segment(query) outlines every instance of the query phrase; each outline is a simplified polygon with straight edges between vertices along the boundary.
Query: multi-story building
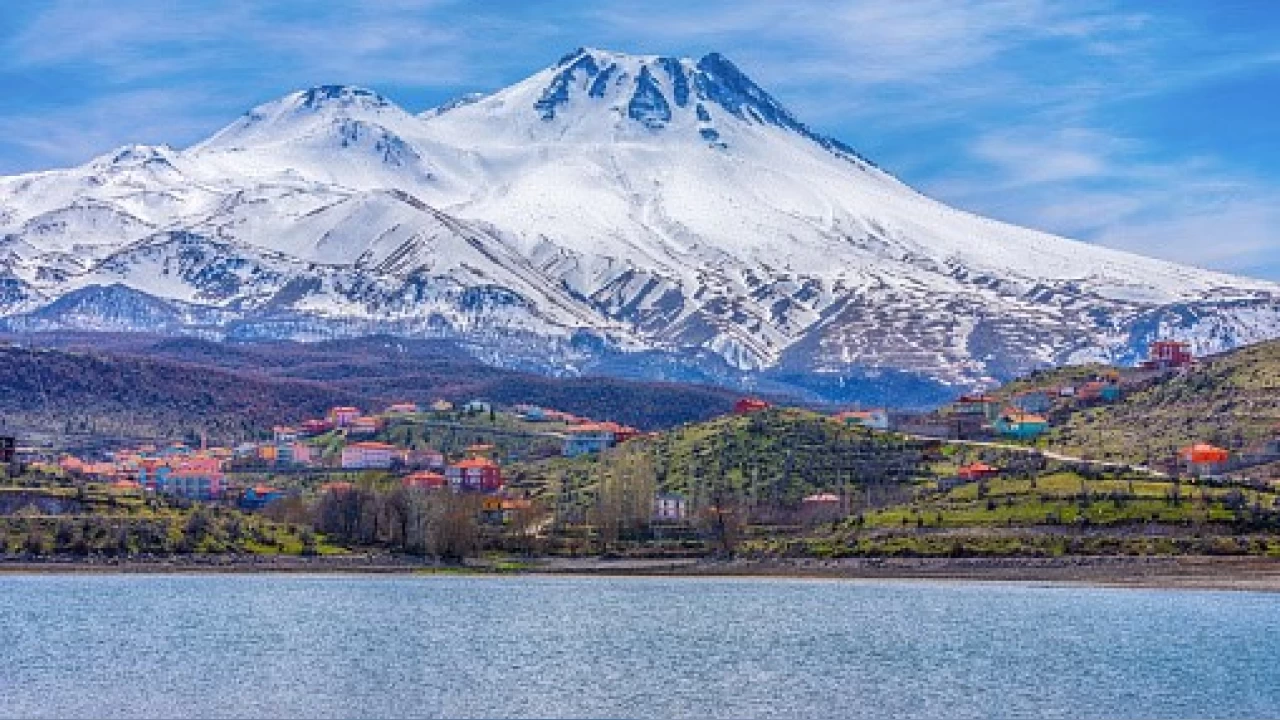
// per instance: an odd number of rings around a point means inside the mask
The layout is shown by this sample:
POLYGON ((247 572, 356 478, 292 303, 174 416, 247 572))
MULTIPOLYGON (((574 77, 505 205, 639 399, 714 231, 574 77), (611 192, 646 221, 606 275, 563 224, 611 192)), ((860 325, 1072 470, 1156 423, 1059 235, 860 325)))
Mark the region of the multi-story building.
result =
POLYGON ((582 455, 601 452, 613 446, 616 442, 616 436, 613 430, 601 424, 590 423, 571 427, 567 429, 567 436, 562 447, 562 454, 566 457, 574 457, 582 455))
POLYGON ((501 489, 503 485, 503 480, 500 466, 493 460, 482 457, 472 457, 447 467, 445 474, 451 488, 456 491, 487 492, 495 492, 501 489))
POLYGON ((349 445, 344 448, 341 455, 341 468, 346 469, 389 469, 397 458, 399 453, 397 448, 390 444, 374 442, 357 442, 349 445))

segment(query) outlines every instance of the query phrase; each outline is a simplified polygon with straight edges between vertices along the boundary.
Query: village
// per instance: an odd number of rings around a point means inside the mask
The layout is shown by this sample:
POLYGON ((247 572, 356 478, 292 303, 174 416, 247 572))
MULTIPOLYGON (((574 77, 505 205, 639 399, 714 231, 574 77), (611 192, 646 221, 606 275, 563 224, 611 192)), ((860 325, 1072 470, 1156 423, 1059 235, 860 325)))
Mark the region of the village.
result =
MULTIPOLYGON (((270 438, 229 447, 177 442, 114 449, 94 458, 17 447, 13 438, 0 439, 0 461, 21 465, 22 471, 39 477, 105 484, 112 492, 164 496, 258 512, 277 501, 305 491, 321 495, 346 490, 365 472, 394 477, 405 487, 479 496, 484 517, 500 523, 532 505, 529 488, 515 486, 504 477, 504 465, 513 461, 535 461, 557 456, 572 458, 597 454, 644 435, 639 429, 529 404, 499 407, 480 398, 457 404, 440 398, 427 405, 399 401, 372 413, 353 406, 332 407, 325 416, 273 428, 270 438), (303 477, 323 479, 318 485, 282 484, 282 478, 303 477)), ((1164 375, 1185 371, 1196 363, 1185 342, 1155 342, 1149 359, 1134 369, 1104 371, 1076 383, 996 394, 967 394, 931 413, 906 413, 879 408, 848 410, 828 415, 833 423, 930 441, 1032 449, 1051 426, 1051 418, 1068 411, 1116 402, 1127 392, 1164 375)), ((1232 465, 1229 451, 1201 442, 1186 447, 1154 473, 1214 478, 1232 465)), ((652 519, 657 522, 681 522, 689 516, 689 500, 677 492, 653 492, 652 519)), ((997 477, 1004 468, 977 461, 956 468, 955 475, 938 481, 941 489, 997 477)), ((803 498, 801 514, 813 516, 839 515, 831 509, 845 505, 837 494, 825 491, 803 498)), ((733 414, 746 415, 770 409, 769 401, 745 396, 734 405, 733 414)), ((1280 431, 1276 440, 1261 451, 1280 458, 1280 431)))

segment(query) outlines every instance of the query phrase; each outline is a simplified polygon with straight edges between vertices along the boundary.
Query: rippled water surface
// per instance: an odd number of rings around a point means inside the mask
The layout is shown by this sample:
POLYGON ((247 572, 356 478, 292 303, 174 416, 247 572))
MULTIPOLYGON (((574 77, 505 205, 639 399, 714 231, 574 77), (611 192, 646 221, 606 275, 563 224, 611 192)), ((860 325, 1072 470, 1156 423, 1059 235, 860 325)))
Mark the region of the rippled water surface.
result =
POLYGON ((179 717, 978 717, 1280 717, 1280 594, 1122 590, 992 584, 759 580, 316 576, 9 576, 0 576, 0 716, 179 717))

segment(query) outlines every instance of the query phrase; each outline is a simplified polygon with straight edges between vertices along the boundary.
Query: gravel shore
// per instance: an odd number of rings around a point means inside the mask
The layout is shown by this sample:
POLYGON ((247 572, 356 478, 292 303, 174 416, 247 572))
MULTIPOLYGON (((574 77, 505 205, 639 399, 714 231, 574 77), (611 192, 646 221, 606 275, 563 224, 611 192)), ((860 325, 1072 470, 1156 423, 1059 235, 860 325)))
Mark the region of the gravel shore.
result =
POLYGON ((462 565, 443 564, 417 558, 374 553, 316 557, 246 556, 199 556, 111 559, 0 557, 0 573, 417 573, 454 572, 520 574, 563 574, 597 576, 778 577, 848 579, 912 579, 946 581, 985 581, 1080 584, 1116 587, 1246 590, 1280 592, 1280 558, 1184 556, 1176 557, 1081 556, 1049 558, 881 558, 807 559, 667 559, 535 558, 514 563, 473 559, 462 565))

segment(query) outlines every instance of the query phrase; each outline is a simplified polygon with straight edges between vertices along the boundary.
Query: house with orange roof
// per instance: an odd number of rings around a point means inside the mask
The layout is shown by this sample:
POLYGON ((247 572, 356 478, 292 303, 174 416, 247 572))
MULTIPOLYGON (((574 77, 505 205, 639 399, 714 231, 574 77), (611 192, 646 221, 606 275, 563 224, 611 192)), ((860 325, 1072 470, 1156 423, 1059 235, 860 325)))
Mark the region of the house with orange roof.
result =
POLYGON ((141 458, 137 464, 138 482, 148 489, 161 493, 198 500, 208 500, 220 498, 225 488, 225 478, 222 459, 198 455, 191 456, 147 457, 141 458))
POLYGON ((999 468, 980 462, 974 462, 974 463, 960 467, 957 472, 957 476, 961 479, 967 481, 975 481, 997 476, 1000 472, 999 468))
POLYGON ((348 445, 342 449, 340 464, 342 468, 355 470, 370 469, 389 469, 399 455, 399 450, 393 445, 376 442, 357 442, 348 445))
POLYGON ((419 406, 415 403, 409 402, 400 402, 389 405, 384 411, 384 415, 396 416, 400 416, 417 414, 420 410, 419 406))
POLYGON ((241 509, 253 511, 263 509, 272 502, 287 497, 287 493, 280 489, 264 485, 257 485, 246 488, 238 503, 241 509))
POLYGON ((1198 443, 1180 449, 1178 455, 1181 462, 1191 474, 1204 475, 1215 474, 1222 471, 1230 459, 1230 453, 1226 449, 1203 443, 1198 443))
POLYGON ((503 485, 503 480, 500 466, 493 460, 483 457, 471 457, 448 466, 445 473, 449 485, 453 490, 461 492, 495 492, 501 489, 503 485))
POLYGON ((445 475, 437 472, 423 470, 411 473, 402 478, 402 485, 407 488, 430 489, 437 489, 447 487, 449 482, 445 475))
POLYGON ((335 427, 342 428, 350 426, 357 418, 361 417, 361 411, 357 408, 350 406, 339 406, 331 409, 328 414, 327 418, 335 427))
POLYGON ((377 434, 383 424, 380 419, 373 417, 362 416, 351 421, 347 427, 348 434, 352 436, 370 437, 377 434))
POLYGON ((576 457, 582 455, 601 452, 615 445, 617 441, 615 432, 605 425, 597 423, 586 423, 570 426, 566 431, 566 436, 562 448, 562 455, 566 457, 576 457))
POLYGON ((846 411, 836 414, 832 419, 847 425, 856 425, 882 431, 886 431, 891 427, 887 410, 879 408, 877 409, 846 411))
POLYGON ((66 455, 59 460, 58 465, 62 470, 68 473, 78 474, 83 471, 85 464, 82 460, 72 455, 66 455))

